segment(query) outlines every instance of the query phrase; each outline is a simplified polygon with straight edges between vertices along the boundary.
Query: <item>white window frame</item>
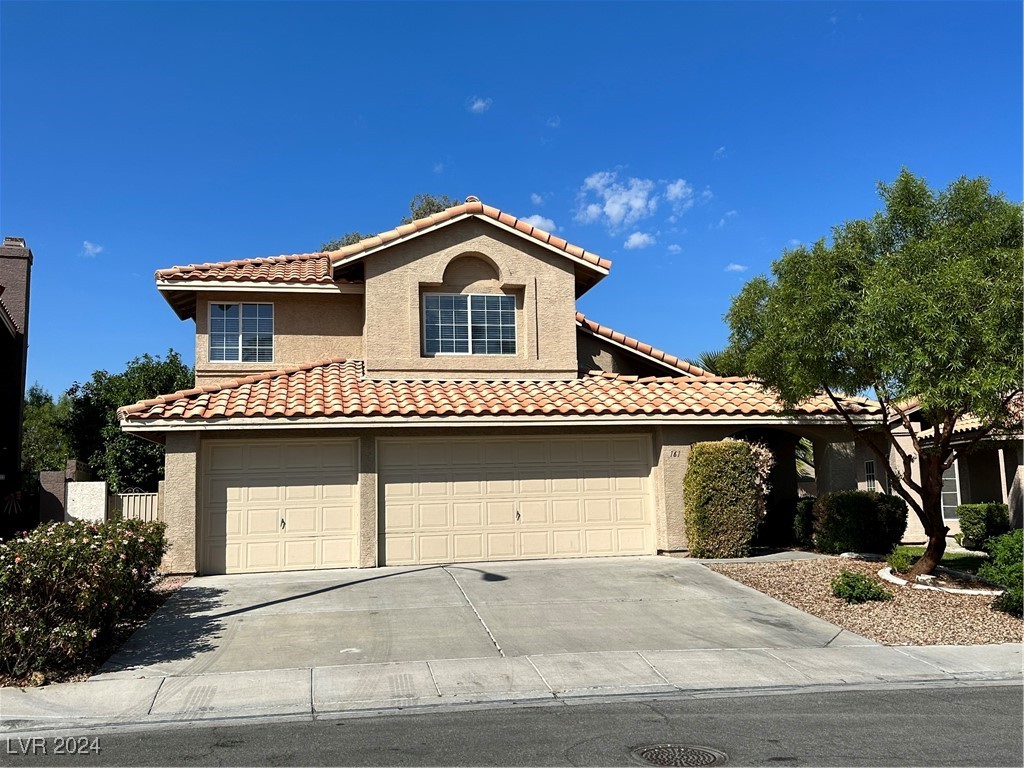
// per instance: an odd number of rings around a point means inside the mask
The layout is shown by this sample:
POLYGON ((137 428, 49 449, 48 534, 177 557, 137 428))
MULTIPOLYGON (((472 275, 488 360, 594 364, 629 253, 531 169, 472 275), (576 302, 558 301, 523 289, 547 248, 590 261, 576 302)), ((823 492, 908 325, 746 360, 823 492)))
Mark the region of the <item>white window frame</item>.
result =
MULTIPOLYGON (((956 497, 957 502, 953 509, 953 513, 950 517, 946 515, 946 506, 942 503, 942 512, 943 520, 959 520, 955 510, 962 504, 962 495, 959 471, 959 459, 956 459, 951 466, 955 483, 956 497)), ((944 495, 944 491, 940 491, 940 504, 944 495)))
POLYGON ((496 293, 477 293, 473 294, 459 293, 439 293, 432 292, 421 294, 421 354, 426 357, 468 356, 491 357, 512 357, 518 355, 519 350, 518 343, 518 310, 515 306, 516 301, 514 294, 496 293), (514 351, 510 352, 489 353, 485 352, 473 352, 473 344, 472 297, 480 297, 499 296, 511 298, 513 302, 513 309, 514 351), (467 352, 440 352, 428 353, 426 349, 426 314, 427 310, 426 301, 427 296, 434 297, 465 297, 467 301, 467 352))
POLYGON ((243 363, 247 365, 256 364, 266 364, 274 362, 276 349, 276 311, 273 302, 211 301, 208 303, 207 326, 207 362, 215 364, 226 364, 243 363), (271 355, 269 360, 257 361, 246 361, 242 359, 243 350, 242 339, 243 334, 242 327, 242 309, 244 305, 255 306, 271 306, 271 344, 270 349, 271 355), (239 306, 238 358, 229 360, 213 360, 213 349, 212 310, 215 305, 228 306, 239 306))
POLYGON ((878 485, 876 477, 875 466, 874 460, 866 460, 864 463, 866 490, 870 492, 876 492, 878 489, 878 485))

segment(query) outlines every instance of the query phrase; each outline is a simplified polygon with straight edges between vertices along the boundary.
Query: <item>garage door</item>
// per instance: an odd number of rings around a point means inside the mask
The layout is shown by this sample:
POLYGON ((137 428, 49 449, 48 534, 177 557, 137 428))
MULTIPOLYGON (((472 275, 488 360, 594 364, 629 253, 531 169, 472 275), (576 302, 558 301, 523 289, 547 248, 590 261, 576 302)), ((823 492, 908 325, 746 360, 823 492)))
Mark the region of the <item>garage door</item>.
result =
POLYGON ((649 477, 651 469, 649 440, 645 435, 596 438, 507 438, 379 440, 378 459, 384 498, 383 561, 389 565, 490 560, 652 554, 654 547, 649 477))
POLYGON ((203 519, 200 554, 202 572, 211 574, 349 567, 358 565, 358 457, 355 440, 262 440, 258 441, 211 441, 203 443, 203 519))

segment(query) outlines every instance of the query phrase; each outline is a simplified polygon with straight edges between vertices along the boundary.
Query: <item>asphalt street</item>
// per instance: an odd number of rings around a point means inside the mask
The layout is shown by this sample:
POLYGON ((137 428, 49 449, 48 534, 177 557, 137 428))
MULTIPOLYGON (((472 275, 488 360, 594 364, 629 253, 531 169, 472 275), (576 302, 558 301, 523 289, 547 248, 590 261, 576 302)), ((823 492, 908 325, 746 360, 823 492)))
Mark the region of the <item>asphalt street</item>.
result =
POLYGON ((1024 691, 1021 686, 952 685, 939 687, 720 697, 654 697, 554 706, 502 706, 316 720, 312 722, 256 722, 248 724, 179 726, 151 731, 85 730, 41 737, 7 740, 2 762, 10 766, 171 765, 508 766, 638 765, 630 750, 644 745, 667 744, 706 747, 727 755, 727 765, 799 766, 1021 766, 1024 762, 1021 725, 1024 691), (77 754, 55 754, 59 743, 68 752, 70 743, 77 754))

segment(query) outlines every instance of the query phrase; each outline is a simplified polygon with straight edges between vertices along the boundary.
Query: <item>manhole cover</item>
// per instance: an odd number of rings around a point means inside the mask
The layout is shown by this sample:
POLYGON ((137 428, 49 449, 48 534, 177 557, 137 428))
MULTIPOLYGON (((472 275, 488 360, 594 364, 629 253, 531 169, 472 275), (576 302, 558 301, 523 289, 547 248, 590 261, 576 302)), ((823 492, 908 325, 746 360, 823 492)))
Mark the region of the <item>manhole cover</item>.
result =
POLYGON ((700 766, 723 765, 727 762, 727 754, 705 747, 688 745, 658 744, 638 747, 631 750, 631 755, 642 764, 658 766, 700 766))

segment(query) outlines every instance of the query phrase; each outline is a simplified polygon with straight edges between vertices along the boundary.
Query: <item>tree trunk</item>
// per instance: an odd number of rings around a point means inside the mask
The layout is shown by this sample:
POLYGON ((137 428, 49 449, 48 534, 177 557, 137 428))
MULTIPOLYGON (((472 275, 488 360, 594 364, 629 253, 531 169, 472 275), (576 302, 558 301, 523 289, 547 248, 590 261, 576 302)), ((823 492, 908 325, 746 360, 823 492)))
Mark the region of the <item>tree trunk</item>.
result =
POLYGON ((909 582, 914 583, 918 575, 927 575, 932 573, 943 557, 946 547, 946 538, 949 528, 945 525, 942 512, 942 471, 941 460, 935 455, 921 454, 921 484, 922 488, 921 501, 922 510, 919 516, 927 538, 925 553, 912 567, 907 578, 909 582))

